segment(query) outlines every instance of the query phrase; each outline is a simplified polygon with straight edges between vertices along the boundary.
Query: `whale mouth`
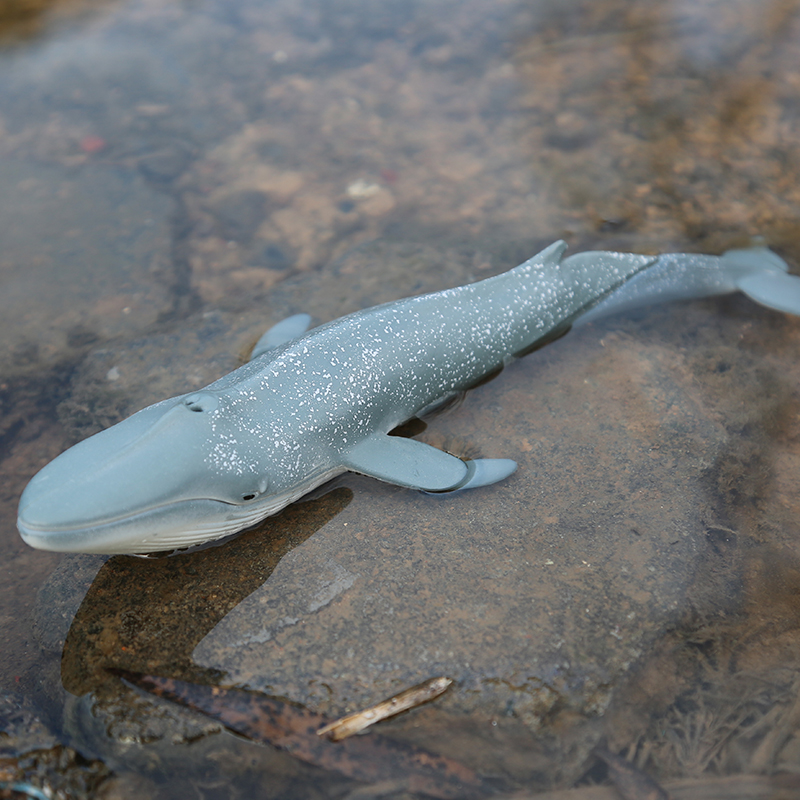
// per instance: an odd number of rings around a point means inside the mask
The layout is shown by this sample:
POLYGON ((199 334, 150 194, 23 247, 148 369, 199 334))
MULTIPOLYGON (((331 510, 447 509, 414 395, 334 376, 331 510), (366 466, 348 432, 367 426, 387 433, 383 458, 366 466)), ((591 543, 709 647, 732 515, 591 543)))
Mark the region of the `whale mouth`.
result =
POLYGON ((242 507, 211 499, 183 500, 108 520, 100 520, 82 525, 39 525, 26 518, 26 508, 20 508, 17 526, 23 541, 36 549, 57 552, 93 553, 109 555, 153 553, 185 548, 226 537, 252 526, 279 509, 275 498, 270 498, 271 502, 242 507))
POLYGON ((21 504, 17 524, 21 537, 29 546, 46 551, 115 555, 120 554, 134 555, 183 549, 218 540, 244 530, 271 516, 344 470, 340 467, 317 475, 285 493, 260 498, 257 502, 246 505, 236 505, 213 499, 202 498, 178 501, 117 517, 87 521, 82 524, 48 525, 38 524, 29 512, 34 503, 21 504))
POLYGON ((107 554, 136 554, 172 550, 224 537, 256 523, 269 513, 255 507, 247 509, 250 513, 242 515, 231 513, 241 509, 221 501, 203 499, 199 500, 184 500, 116 518, 93 521, 82 525, 40 525, 26 517, 26 508, 21 508, 16 524, 23 540, 34 548, 47 551, 107 554))

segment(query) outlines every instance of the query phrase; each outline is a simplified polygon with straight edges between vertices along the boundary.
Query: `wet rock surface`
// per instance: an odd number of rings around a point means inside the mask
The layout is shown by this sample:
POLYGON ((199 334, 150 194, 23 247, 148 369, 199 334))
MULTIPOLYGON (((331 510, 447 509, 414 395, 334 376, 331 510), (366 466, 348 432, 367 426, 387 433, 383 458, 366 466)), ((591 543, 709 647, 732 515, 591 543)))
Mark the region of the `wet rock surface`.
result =
MULTIPOLYGON (((689 614, 735 613, 743 563, 712 581, 709 562, 732 527, 760 516, 753 508, 769 481, 777 446, 767 444, 796 416, 797 388, 763 338, 778 324, 788 346, 799 335, 796 322, 772 317, 741 298, 652 309, 643 316, 590 326, 509 367, 499 378, 469 393, 461 406, 431 419, 419 438, 460 455, 516 458, 518 473, 499 486, 443 497, 424 496, 357 476, 342 476, 321 498, 296 504, 258 529, 217 548, 163 560, 69 558, 42 592, 37 629, 54 651, 63 643, 62 682, 74 696, 92 692, 92 716, 105 721, 89 738, 92 748, 115 750, 119 739, 187 741, 210 729, 178 712, 152 714, 106 671, 118 668, 276 694, 332 716, 352 711, 435 674, 455 678, 459 687, 421 713, 437 742, 456 741, 483 771, 546 784, 577 777, 603 731, 602 717, 633 667, 689 614), (540 754, 522 765, 519 750, 540 754), (556 752, 559 766, 542 766, 556 752)), ((226 340, 253 342, 265 325, 253 315, 235 320, 223 312, 164 333, 170 344, 146 342, 95 352, 75 379, 73 397, 90 390, 111 370, 138 377, 125 387, 134 407, 189 387, 178 381, 198 369, 201 384, 235 365, 235 356, 223 354, 226 340), (192 356, 199 344, 217 359, 192 356)), ((394 292, 379 276, 396 275, 416 288, 429 289, 435 250, 381 245, 343 258, 310 289, 303 278, 285 284, 286 313, 309 308, 324 321, 334 285, 346 290, 352 308, 379 302, 394 292)), ((454 283, 472 279, 480 253, 439 253, 454 283)), ((390 723, 396 736, 418 737, 413 716, 390 723)), ((792 538, 784 527, 772 544, 783 548, 792 538)), ((763 526, 742 536, 770 535, 763 526)))

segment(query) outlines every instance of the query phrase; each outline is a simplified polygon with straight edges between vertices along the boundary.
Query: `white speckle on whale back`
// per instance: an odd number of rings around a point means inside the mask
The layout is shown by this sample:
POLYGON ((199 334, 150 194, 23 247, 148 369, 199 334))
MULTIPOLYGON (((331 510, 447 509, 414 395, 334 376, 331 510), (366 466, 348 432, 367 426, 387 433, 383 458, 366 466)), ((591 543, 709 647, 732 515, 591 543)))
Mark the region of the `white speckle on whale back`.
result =
MULTIPOLYGON (((566 262, 540 261, 535 257, 518 268, 485 281, 382 305, 335 320, 265 354, 208 387, 226 398, 211 422, 214 441, 205 460, 219 472, 269 471, 271 491, 296 485, 303 477, 334 468, 350 446, 372 433, 386 433, 424 408, 470 386, 597 300, 627 277, 616 262, 596 264, 590 273, 581 264, 572 270, 566 262)), ((629 267, 629 273, 641 268, 640 264, 629 267)))

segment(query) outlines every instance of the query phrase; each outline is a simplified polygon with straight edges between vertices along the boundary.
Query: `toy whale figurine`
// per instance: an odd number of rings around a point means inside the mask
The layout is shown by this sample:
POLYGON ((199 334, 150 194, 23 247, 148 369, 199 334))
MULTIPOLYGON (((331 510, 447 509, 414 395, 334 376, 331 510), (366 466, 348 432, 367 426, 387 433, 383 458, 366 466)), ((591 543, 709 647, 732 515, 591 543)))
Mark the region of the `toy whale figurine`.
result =
POLYGON ((339 473, 349 470, 404 487, 432 492, 448 492, 484 486, 504 479, 516 469, 515 461, 504 459, 463 460, 416 440, 388 435, 396 426, 423 414, 487 378, 513 360, 562 335, 574 325, 647 303, 741 291, 765 306, 800 315, 800 278, 788 275, 786 262, 765 247, 729 251, 720 257, 684 254, 649 256, 596 251, 562 258, 567 245, 560 240, 511 271, 473 284, 393 302, 356 312, 306 332, 310 318, 299 314, 275 326, 260 339, 248 363, 201 390, 156 403, 67 450, 34 476, 21 497, 17 528, 32 547, 54 551, 100 553, 147 553, 191 547, 236 533, 273 514, 339 473))

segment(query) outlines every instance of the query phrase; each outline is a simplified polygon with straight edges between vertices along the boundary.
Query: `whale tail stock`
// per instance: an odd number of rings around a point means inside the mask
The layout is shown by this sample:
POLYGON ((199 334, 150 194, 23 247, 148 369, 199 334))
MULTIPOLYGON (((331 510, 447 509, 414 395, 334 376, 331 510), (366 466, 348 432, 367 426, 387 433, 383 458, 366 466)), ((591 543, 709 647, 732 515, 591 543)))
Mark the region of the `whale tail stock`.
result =
MULTIPOLYGON (((651 304, 718 295, 741 291, 757 303, 782 312, 800 315, 800 277, 789 274, 786 262, 777 254, 762 245, 748 248, 730 250, 719 256, 713 256, 689 253, 671 253, 658 256, 576 319, 574 325, 582 325, 619 312, 637 309, 651 304)), ((633 258, 624 254, 580 253, 577 258, 588 262, 599 255, 633 258)), ((565 265, 575 260, 574 256, 564 260, 565 265)))

